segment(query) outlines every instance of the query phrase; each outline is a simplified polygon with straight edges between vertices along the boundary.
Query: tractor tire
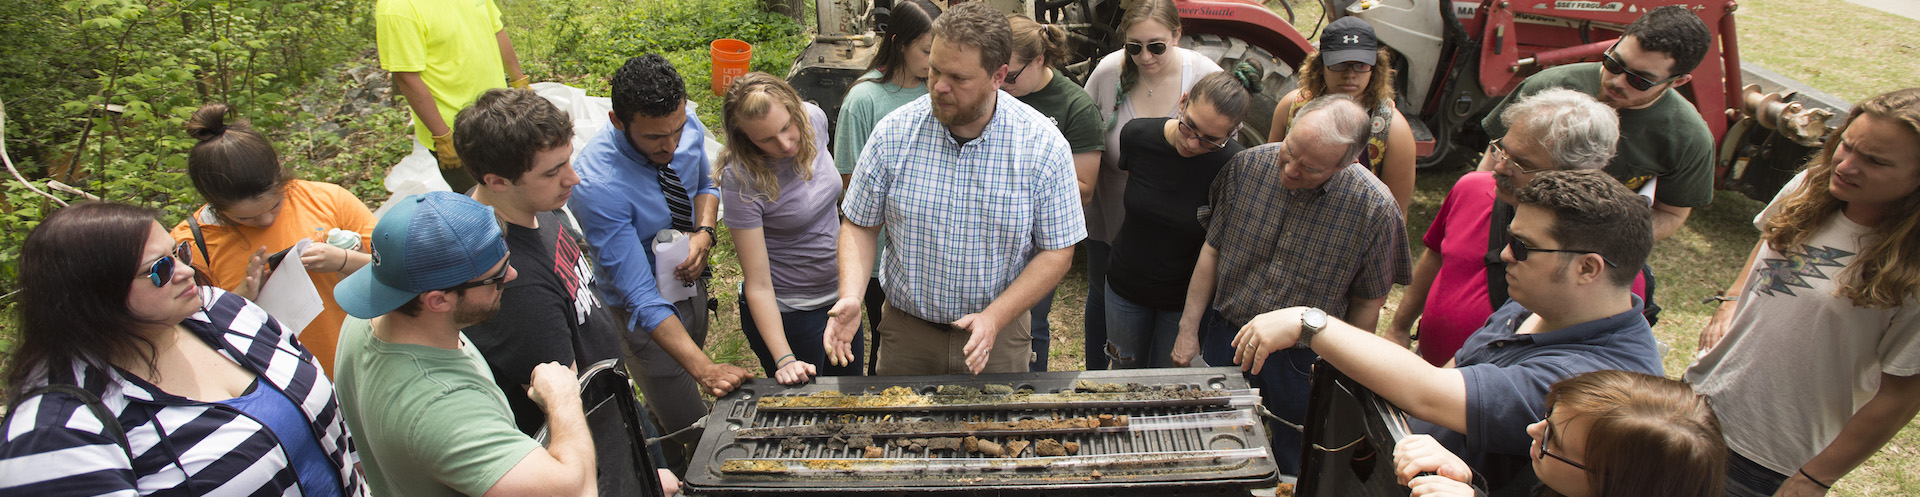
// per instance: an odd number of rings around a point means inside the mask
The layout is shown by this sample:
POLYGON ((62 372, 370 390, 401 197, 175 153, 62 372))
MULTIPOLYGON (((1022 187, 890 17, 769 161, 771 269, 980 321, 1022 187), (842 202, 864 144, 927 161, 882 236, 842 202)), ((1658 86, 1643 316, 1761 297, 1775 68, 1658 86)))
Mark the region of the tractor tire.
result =
POLYGON ((1217 63, 1225 70, 1232 71, 1243 61, 1253 68, 1254 81, 1247 81, 1250 101, 1238 139, 1244 146, 1251 147, 1266 143, 1268 134, 1272 126, 1272 114, 1280 99, 1297 87, 1297 78, 1293 68, 1266 50, 1240 39, 1204 33, 1183 35, 1179 46, 1201 53, 1217 63))

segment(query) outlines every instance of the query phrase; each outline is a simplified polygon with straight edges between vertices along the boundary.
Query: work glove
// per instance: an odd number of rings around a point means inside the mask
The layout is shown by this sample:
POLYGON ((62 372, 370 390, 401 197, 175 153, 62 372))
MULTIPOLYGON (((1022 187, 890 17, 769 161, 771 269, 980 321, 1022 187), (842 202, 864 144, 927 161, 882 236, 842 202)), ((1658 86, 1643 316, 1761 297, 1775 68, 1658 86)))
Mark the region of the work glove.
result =
POLYGON ((444 134, 432 136, 434 148, 439 164, 439 168, 444 170, 457 169, 461 168, 463 164, 455 150, 452 139, 452 130, 444 134))

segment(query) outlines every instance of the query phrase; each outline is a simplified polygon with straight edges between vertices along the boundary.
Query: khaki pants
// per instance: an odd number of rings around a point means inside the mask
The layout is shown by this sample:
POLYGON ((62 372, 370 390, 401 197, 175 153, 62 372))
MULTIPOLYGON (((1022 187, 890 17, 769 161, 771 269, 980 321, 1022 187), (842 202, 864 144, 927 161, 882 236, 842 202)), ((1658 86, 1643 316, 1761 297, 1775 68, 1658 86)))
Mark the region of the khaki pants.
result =
MULTIPOLYGON (((884 351, 877 364, 877 373, 883 376, 916 375, 971 374, 966 363, 965 346, 970 337, 970 332, 955 329, 948 323, 933 323, 904 312, 889 303, 883 307, 883 317, 876 333, 884 351)), ((1015 373, 1028 371, 1032 357, 1029 312, 1023 312, 1011 320, 997 335, 983 373, 1015 373)))

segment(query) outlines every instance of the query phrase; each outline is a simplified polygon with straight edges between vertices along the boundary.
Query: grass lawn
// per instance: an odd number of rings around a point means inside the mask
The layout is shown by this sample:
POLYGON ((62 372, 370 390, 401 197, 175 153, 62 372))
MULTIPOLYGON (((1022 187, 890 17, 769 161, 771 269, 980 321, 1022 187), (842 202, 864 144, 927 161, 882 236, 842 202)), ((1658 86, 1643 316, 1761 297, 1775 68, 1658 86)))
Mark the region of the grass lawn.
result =
MULTIPOLYGON (((1739 14, 1744 58, 1847 99, 1856 100, 1907 85, 1920 84, 1920 59, 1913 55, 1920 38, 1920 22, 1849 4, 1842 0, 1747 0, 1739 14)), ((1654 333, 1666 345, 1665 366, 1674 377, 1684 370, 1696 348, 1696 337, 1713 309, 1698 302, 1728 284, 1758 236, 1750 221, 1764 204, 1722 191, 1711 206, 1695 210, 1684 229, 1655 247, 1651 263, 1659 280, 1658 302, 1666 309, 1654 333)), ((579 19, 537 12, 542 2, 503 2, 509 25, 523 49, 523 59, 555 69, 554 80, 567 81, 603 94, 606 75, 583 74, 554 52, 574 53, 578 36, 595 37, 609 29, 597 22, 632 17, 625 5, 552 0, 547 4, 573 4, 579 19)), ((1910 470, 1920 466, 1920 431, 1909 427, 1876 457, 1837 484, 1833 496, 1920 495, 1920 476, 1910 470)), ((715 281, 711 288, 722 304, 710 333, 708 351, 718 360, 739 365, 764 376, 740 332, 738 314, 740 272, 725 230, 714 253, 715 281)), ((1050 370, 1081 370, 1084 364, 1082 323, 1086 286, 1084 251, 1077 251, 1074 265, 1060 285, 1050 318, 1052 329, 1050 370)), ((1446 192, 1463 171, 1422 171, 1408 226, 1414 240, 1424 232, 1446 192)), ((698 102, 718 104, 705 91, 705 54, 676 60, 698 102)), ((1319 15, 1317 3, 1295 1, 1295 10, 1305 33, 1319 15)), ((755 69, 768 70, 783 63, 756 55, 755 69)), ((1398 303, 1400 291, 1395 290, 1385 311, 1389 317, 1398 303)), ((631 4, 643 11, 657 6, 656 0, 645 0, 631 4)), ((709 126, 719 126, 718 119, 708 119, 709 126)))

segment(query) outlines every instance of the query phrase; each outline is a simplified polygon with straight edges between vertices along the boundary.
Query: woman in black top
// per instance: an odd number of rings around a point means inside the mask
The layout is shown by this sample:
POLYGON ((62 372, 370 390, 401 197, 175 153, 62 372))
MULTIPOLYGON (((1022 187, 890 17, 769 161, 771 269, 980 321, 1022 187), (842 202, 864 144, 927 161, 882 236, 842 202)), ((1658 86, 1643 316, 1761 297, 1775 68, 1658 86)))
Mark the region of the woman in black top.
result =
POLYGON ((1206 233, 1195 215, 1198 208, 1206 204, 1214 177, 1243 146, 1234 141, 1250 99, 1241 84, 1225 71, 1202 77, 1181 100, 1179 118, 1139 118, 1127 123, 1121 132, 1121 169, 1130 171, 1124 198, 1125 219, 1113 244, 1106 286, 1107 351, 1114 369, 1176 366, 1172 353, 1188 285, 1206 233))

